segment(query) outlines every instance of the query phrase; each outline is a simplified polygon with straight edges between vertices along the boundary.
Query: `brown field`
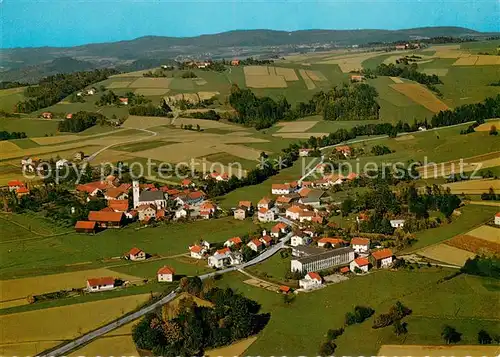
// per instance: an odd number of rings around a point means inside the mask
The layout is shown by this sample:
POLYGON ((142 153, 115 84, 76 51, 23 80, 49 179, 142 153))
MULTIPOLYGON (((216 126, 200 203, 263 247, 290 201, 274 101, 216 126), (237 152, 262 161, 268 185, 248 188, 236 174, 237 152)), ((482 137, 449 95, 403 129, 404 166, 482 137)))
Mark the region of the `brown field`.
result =
POLYGON ((306 70, 301 69, 300 68, 299 73, 303 79, 306 86, 308 90, 311 90, 316 88, 316 86, 309 76, 308 75, 306 70))
POLYGON ((390 85, 392 88, 405 95, 416 103, 420 104, 431 111, 436 112, 449 109, 449 107, 435 96, 433 93, 421 85, 417 84, 409 83, 405 83, 401 84, 394 84, 390 85))
POLYGON ((287 84, 285 80, 282 76, 258 75, 249 75, 245 74, 245 78, 246 86, 252 88, 287 88, 287 84))
POLYGON ((274 67, 276 74, 276 75, 281 76, 286 80, 284 81, 298 81, 299 79, 294 69, 292 68, 286 68, 278 67, 274 67))
POLYGON ((495 243, 500 244, 500 228, 488 226, 489 225, 484 225, 482 226, 477 228, 467 233, 466 234, 477 238, 489 241, 495 243))
POLYGON ((216 148, 220 150, 221 152, 225 152, 233 155, 239 157, 249 160, 258 160, 262 151, 263 150, 259 150, 244 146, 240 145, 233 145, 221 144, 216 146, 216 148))
POLYGON ((172 78, 155 78, 141 77, 132 82, 129 86, 131 88, 169 88, 170 83, 172 82, 172 78))
POLYGON ((256 66, 250 65, 252 66, 246 66, 243 68, 245 76, 267 76, 269 75, 269 71, 267 66, 256 66))
POLYGON ((228 346, 210 350, 205 351, 205 357, 235 357, 242 356, 247 349, 253 344, 258 337, 251 337, 246 339, 236 342, 228 346))
POLYGON ((150 294, 139 295, 116 298, 66 306, 45 309, 0 316, 0 336, 2 336, 2 344, 0 350, 9 345, 30 342, 30 345, 25 347, 25 355, 35 355, 40 352, 37 342, 49 342, 43 348, 49 348, 58 344, 63 340, 74 339, 88 331, 110 322, 123 314, 136 308, 149 300, 150 294))
POLYGON ((330 133, 320 132, 313 132, 303 133, 297 132, 299 133, 277 133, 273 134, 274 137, 278 137, 296 139, 309 139, 311 136, 316 137, 322 137, 327 135, 330 133))
POLYGON ((399 84, 404 83, 401 79, 402 78, 396 77, 390 77, 391 80, 395 83, 399 84))
POLYGON ((463 266, 463 265, 467 259, 475 257, 475 254, 462 249, 456 248, 446 244, 442 243, 443 244, 434 245, 423 249, 417 252, 417 254, 425 257, 430 259, 453 265, 458 266, 463 266))
MULTIPOLYGON (((343 73, 349 73, 349 72, 362 69, 362 62, 369 58, 376 57, 383 54, 391 54, 384 52, 355 52, 342 55, 336 56, 331 57, 317 63, 324 64, 338 64, 343 73)), ((401 53, 407 53, 407 51, 402 51, 398 52, 397 51, 399 58, 401 53)))
POLYGON ((115 89, 124 88, 128 88, 132 81, 114 81, 104 86, 108 89, 115 89))
POLYGON ((134 93, 138 95, 151 96, 159 96, 167 94, 170 90, 171 89, 165 88, 139 88, 135 90, 134 93))
POLYGON ((15 144, 9 141, 3 140, 5 141, 0 141, 0 152, 6 152, 4 153, 10 152, 14 152, 22 150, 22 149, 15 144))
POLYGON ((453 64, 453 66, 468 66, 475 65, 478 59, 478 56, 470 56, 468 57, 461 57, 456 60, 453 64))
POLYGON ((475 64, 476 66, 481 65, 500 65, 500 56, 486 55, 480 55, 479 54, 478 59, 475 64))
POLYGON ((176 143, 142 151, 136 152, 133 154, 138 157, 149 158, 153 160, 158 160, 158 161, 175 163, 180 162, 190 162, 191 159, 201 157, 220 152, 215 146, 206 146, 200 143, 193 145, 193 142, 183 142, 181 143, 176 143))
POLYGON ((207 100, 212 98, 220 94, 220 92, 216 91, 211 91, 213 92, 207 91, 201 91, 197 93, 199 98, 199 100, 207 100))
POLYGON ((473 180, 457 182, 452 183, 448 184, 444 184, 443 187, 450 188, 452 193, 457 194, 465 193, 466 194, 480 194, 486 192, 492 187, 495 191, 500 191, 500 179, 483 179, 481 180, 473 180))
POLYGON ((496 254, 500 254, 500 244, 495 243, 490 241, 478 238, 468 235, 459 235, 454 237, 450 240, 443 242, 450 246, 454 247, 471 252, 477 254, 482 254, 486 252, 496 254))
POLYGON ((317 121, 298 121, 296 122, 287 122, 279 123, 278 125, 282 127, 278 130, 278 133, 299 132, 304 132, 308 130, 318 123, 317 121))
POLYGON ((327 81, 327 78, 319 71, 310 70, 306 70, 308 77, 314 81, 327 81))
POLYGON ((423 69, 422 72, 428 75, 432 75, 434 74, 438 76, 446 76, 448 73, 449 69, 447 68, 425 68, 427 69, 423 69))
POLYGON ((498 129, 500 129, 500 119, 496 120, 492 120, 484 123, 480 125, 473 130, 478 131, 489 131, 491 128, 491 126, 495 126, 498 129))
POLYGON ((441 357, 445 356, 464 357, 492 357, 497 356, 500 352, 500 347, 492 345, 450 345, 436 346, 414 345, 382 345, 377 355, 380 356, 403 356, 422 357, 426 356, 431 357, 441 357))
POLYGON ((90 278, 108 276, 119 277, 124 280, 137 281, 142 279, 137 277, 123 274, 119 274, 107 269, 103 268, 99 269, 85 270, 66 273, 39 276, 27 278, 6 280, 0 280, 0 298, 2 302, 10 300, 21 299, 26 300, 27 295, 37 295, 66 289, 86 287, 86 279, 90 278))

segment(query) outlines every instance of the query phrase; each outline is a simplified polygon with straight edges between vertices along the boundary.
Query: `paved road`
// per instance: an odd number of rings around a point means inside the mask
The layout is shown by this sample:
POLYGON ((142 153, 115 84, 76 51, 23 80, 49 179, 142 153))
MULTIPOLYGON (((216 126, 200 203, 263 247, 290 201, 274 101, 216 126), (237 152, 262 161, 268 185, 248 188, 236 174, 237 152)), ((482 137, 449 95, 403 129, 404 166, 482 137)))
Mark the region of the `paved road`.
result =
MULTIPOLYGON (((96 338, 102 335, 139 318, 174 299, 181 290, 178 288, 169 294, 156 302, 133 313, 123 317, 111 323, 84 335, 79 338, 68 343, 54 350, 38 356, 42 357, 57 356, 64 355, 82 345, 87 343, 96 338)), ((261 254, 252 260, 237 266, 231 267, 198 276, 203 280, 210 277, 245 268, 259 263, 269 258, 281 249, 288 242, 292 235, 292 233, 291 233, 280 239, 280 240, 277 244, 266 250, 261 254)))

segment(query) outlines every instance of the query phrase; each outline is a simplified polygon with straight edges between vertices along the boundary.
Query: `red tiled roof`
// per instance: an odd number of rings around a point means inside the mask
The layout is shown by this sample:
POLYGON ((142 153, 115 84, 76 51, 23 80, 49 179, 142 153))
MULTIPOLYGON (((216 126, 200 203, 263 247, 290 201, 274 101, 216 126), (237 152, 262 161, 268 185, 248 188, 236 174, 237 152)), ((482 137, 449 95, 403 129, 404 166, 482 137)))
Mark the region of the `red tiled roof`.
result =
POLYGON ((342 239, 338 238, 334 238, 326 237, 318 240, 318 243, 329 243, 333 245, 338 244, 345 243, 347 242, 342 239))
POLYGON ((191 184, 193 182, 189 179, 183 179, 181 182, 181 183, 183 186, 187 186, 191 184))
POLYGON ((369 260, 367 258, 361 257, 359 257, 354 260, 357 265, 361 267, 362 266, 370 265, 369 264, 369 260))
POLYGON ((123 213, 121 212, 108 212, 94 211, 90 211, 88 216, 88 220, 90 221, 107 222, 120 222, 123 218, 123 213))
POLYGON ((276 202, 281 203, 287 203, 291 202, 292 198, 291 197, 281 196, 276 199, 276 202))
POLYGON ((200 191, 193 191, 195 192, 190 192, 188 195, 189 198, 192 199, 196 199, 204 197, 204 193, 200 191))
POLYGON ((500 217, 500 212, 499 212, 497 213, 496 213, 495 217, 500 217))
POLYGON ((343 146, 339 146, 335 147, 336 151, 339 152, 351 152, 351 148, 349 146, 345 145, 343 146))
POLYGON ((307 197, 311 191, 312 190, 306 187, 302 187, 304 188, 301 188, 298 192, 301 197, 307 197))
POLYGON ((171 190, 167 190, 166 192, 169 196, 173 196, 177 195, 182 191, 180 191, 176 189, 169 189, 171 190))
POLYGON ((128 103, 128 98, 123 98, 121 97, 119 98, 120 102, 125 103, 125 102, 128 103))
POLYGON ((281 222, 279 223, 278 223, 274 226, 271 228, 271 232, 278 232, 283 229, 287 227, 285 223, 281 222))
POLYGON ((249 243, 251 243, 255 244, 256 247, 258 247, 262 245, 262 242, 260 240, 256 239, 252 239, 249 243))
POLYGON ((316 272, 309 272, 307 275, 312 279, 314 279, 320 281, 322 280, 320 275, 316 272))
POLYGON ((221 249, 220 249, 215 252, 218 254, 225 254, 231 251, 228 247, 226 247, 221 249))
POLYGON ((372 252, 372 256, 377 260, 386 259, 384 258, 392 257, 393 254, 391 249, 386 249, 388 248, 372 252))
POLYGON ((366 238, 356 237, 351 239, 351 245, 368 245, 370 244, 370 240, 366 238))
POLYGON ((97 286, 110 285, 114 285, 115 281, 115 279, 111 277, 102 277, 100 278, 91 278, 87 280, 88 285, 91 286, 97 286))
POLYGON ((239 202, 238 206, 243 207, 250 208, 252 206, 252 202, 250 201, 239 201, 239 202))
POLYGON ((292 289, 290 287, 282 285, 282 286, 279 287, 280 291, 287 292, 288 292, 292 289))
POLYGON ((136 255, 142 252, 142 250, 136 247, 132 248, 126 255, 136 255))
POLYGON ((271 199, 267 197, 263 197, 258 203, 260 205, 266 205, 270 203, 271 201, 271 199))
POLYGON ((167 266, 163 266, 157 271, 157 275, 164 274, 169 274, 174 275, 175 273, 174 269, 172 268, 167 266))
POLYGON ((290 189, 290 185, 288 184, 272 184, 272 189, 275 190, 288 190, 290 189))
POLYGON ((312 222, 313 222, 317 223, 322 224, 324 220, 324 218, 320 216, 316 216, 312 218, 312 222))
POLYGON ((266 213, 270 210, 266 209, 268 208, 263 207, 259 208, 259 213, 265 214, 266 213))
POLYGON ((108 206, 109 207, 104 207, 104 208, 99 211, 101 212, 114 212, 113 208, 112 208, 108 206))
POLYGON ((273 240, 273 238, 267 235, 263 236, 262 238, 265 242, 267 244, 271 243, 273 240))
POLYGON ((194 245, 194 246, 189 247, 189 250, 192 252, 196 253, 200 253, 203 249, 202 247, 198 245, 194 245))
POLYGON ((95 229, 96 225, 96 222, 92 221, 77 221, 74 228, 77 229, 95 229))
POLYGON ((157 209, 156 216, 158 218, 160 218, 165 217, 166 213, 164 209, 159 209, 158 211, 157 209))
POLYGON ((20 194, 23 193, 28 193, 30 192, 29 189, 23 186, 24 187, 19 187, 16 191, 16 193, 20 194))
POLYGON ((348 180, 353 180, 359 176, 358 174, 354 173, 349 173, 346 178, 348 180))
POLYGON ((111 188, 106 190, 105 195, 107 197, 116 198, 124 193, 120 188, 111 188))
POLYGON ((296 206, 292 206, 286 210, 288 211, 286 212, 297 213, 302 213, 303 210, 300 207, 296 206))
POLYGON ((24 186, 24 183, 18 180, 12 180, 8 182, 8 185, 9 187, 24 186))
POLYGON ((348 273, 350 271, 349 267, 342 267, 340 270, 341 273, 348 273))
POLYGON ((108 202, 108 206, 114 210, 117 211, 125 212, 128 210, 129 204, 128 200, 109 200, 108 202))
POLYGON ((239 237, 233 237, 227 240, 235 244, 241 244, 242 242, 241 238, 239 237))
POLYGON ((118 187, 122 192, 128 192, 132 186, 131 184, 123 183, 118 187))

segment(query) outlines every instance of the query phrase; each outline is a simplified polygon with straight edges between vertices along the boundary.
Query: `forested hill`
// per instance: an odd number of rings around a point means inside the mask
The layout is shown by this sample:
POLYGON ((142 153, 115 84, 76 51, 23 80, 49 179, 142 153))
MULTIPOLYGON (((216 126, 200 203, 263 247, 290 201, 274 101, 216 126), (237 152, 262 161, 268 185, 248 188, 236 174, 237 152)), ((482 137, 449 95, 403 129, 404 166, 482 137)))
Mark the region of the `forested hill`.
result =
POLYGON ((468 37, 478 38, 491 36, 496 34, 487 34, 460 27, 427 27, 401 30, 304 30, 291 32, 270 30, 238 30, 215 34, 179 38, 175 37, 153 36, 147 36, 131 40, 108 43, 90 44, 73 47, 51 47, 0 49, 0 56, 4 72, 0 72, 0 81, 30 80, 35 77, 38 69, 44 75, 54 74, 47 67, 53 67, 51 62, 57 58, 70 57, 77 60, 92 61, 92 66, 87 65, 85 69, 119 66, 134 60, 154 60, 172 58, 179 56, 193 56, 204 57, 208 54, 214 58, 229 57, 234 56, 233 48, 238 48, 240 53, 247 55, 275 53, 277 45, 280 54, 296 50, 296 46, 301 45, 309 46, 309 50, 322 45, 340 46, 359 45, 377 42, 383 42, 388 43, 412 39, 438 37, 468 37))

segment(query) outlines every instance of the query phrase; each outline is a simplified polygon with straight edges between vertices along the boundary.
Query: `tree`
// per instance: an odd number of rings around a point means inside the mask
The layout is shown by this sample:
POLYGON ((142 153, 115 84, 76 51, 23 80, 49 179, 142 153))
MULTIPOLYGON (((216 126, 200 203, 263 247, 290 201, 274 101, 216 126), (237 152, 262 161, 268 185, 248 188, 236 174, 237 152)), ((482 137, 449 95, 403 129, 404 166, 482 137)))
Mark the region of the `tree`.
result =
POLYGON ((494 136, 498 135, 498 133, 497 129, 495 125, 493 125, 490 127, 489 134, 490 135, 494 135, 494 136))
POLYGON ((484 330, 480 330, 478 333, 478 343, 481 344, 491 344, 492 342, 492 338, 489 334, 489 333, 484 330))
POLYGON ((320 356, 332 356, 334 353, 337 346, 336 345, 336 344, 331 341, 326 341, 328 342, 325 342, 320 346, 319 353, 320 356))
POLYGON ((344 328, 340 328, 338 329, 329 329, 327 333, 327 336, 328 340, 333 340, 342 335, 344 331, 344 328))
POLYGON ((354 200, 348 197, 342 202, 341 207, 342 214, 344 217, 351 213, 354 207, 354 200))
POLYGON ((441 336, 443 339, 447 344, 456 343, 460 341, 461 340, 461 336, 462 334, 458 332, 455 328, 449 325, 444 325, 442 329, 441 336))
POLYGON ((401 320, 397 319, 399 320, 394 321, 393 328, 394 333, 398 336, 402 335, 407 333, 407 325, 404 321, 402 324, 401 320))

